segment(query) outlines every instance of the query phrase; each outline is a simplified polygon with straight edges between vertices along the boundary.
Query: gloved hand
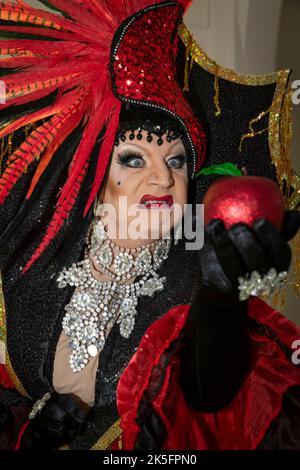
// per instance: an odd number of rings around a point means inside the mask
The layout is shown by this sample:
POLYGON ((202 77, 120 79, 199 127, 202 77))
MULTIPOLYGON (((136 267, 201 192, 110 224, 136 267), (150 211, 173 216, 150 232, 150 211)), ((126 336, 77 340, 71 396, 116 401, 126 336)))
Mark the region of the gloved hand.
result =
POLYGON ((213 219, 206 227, 204 247, 198 252, 200 274, 196 295, 192 302, 189 314, 183 331, 181 357, 181 385, 187 402, 197 410, 204 413, 215 413, 229 405, 242 385, 249 368, 251 353, 247 319, 248 311, 248 301, 239 301, 238 279, 255 270, 262 275, 266 273, 273 267, 279 272, 288 270, 291 260, 291 252, 287 241, 294 237, 300 227, 300 214, 296 211, 287 211, 281 233, 279 233, 267 220, 257 220, 252 229, 244 224, 237 224, 226 230, 222 221, 213 219))
POLYGON ((26 449, 30 450, 39 449, 56 449, 71 442, 77 436, 83 431, 87 416, 90 408, 81 403, 73 396, 69 394, 63 394, 53 393, 51 397, 46 403, 43 409, 32 419, 23 436, 22 436, 20 449, 26 449))
POLYGON ((205 242, 203 248, 199 251, 200 287, 201 295, 211 304, 217 306, 233 305, 239 302, 238 278, 250 274, 254 271, 258 271, 261 275, 265 275, 271 268, 275 268, 278 272, 288 271, 291 261, 291 250, 287 242, 295 236, 300 226, 300 215, 298 211, 286 211, 281 233, 276 230, 271 223, 264 219, 255 220, 252 228, 242 223, 233 225, 230 229, 226 230, 223 221, 216 219, 210 222, 205 229, 205 242))

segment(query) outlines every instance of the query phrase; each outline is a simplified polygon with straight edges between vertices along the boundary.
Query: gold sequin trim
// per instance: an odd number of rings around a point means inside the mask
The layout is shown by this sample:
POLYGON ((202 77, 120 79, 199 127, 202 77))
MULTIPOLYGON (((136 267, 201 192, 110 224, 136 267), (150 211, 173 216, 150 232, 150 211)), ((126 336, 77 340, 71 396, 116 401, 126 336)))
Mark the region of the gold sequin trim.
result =
POLYGON ((242 150, 243 144, 246 139, 253 138, 256 136, 261 135, 264 133, 269 131, 269 127, 258 130, 255 130, 254 125, 260 121, 265 116, 271 112, 271 107, 266 111, 261 112, 258 116, 250 120, 249 125, 249 133, 243 135, 240 141, 239 151, 242 152, 242 150))
POLYGON ((292 251, 294 256, 293 273, 294 279, 295 281, 291 283, 293 288, 296 295, 299 296, 300 288, 300 232, 299 230, 295 238, 293 239, 292 244, 292 251))
POLYGON ((295 210, 300 203, 300 178, 295 172, 293 176, 292 175, 291 185, 294 191, 290 197, 289 200, 289 209, 291 210, 295 210))
MULTIPOLYGON (((122 430, 120 426, 120 420, 119 418, 101 437, 90 449, 91 450, 108 450, 113 442, 117 439, 118 439, 118 447, 121 451, 122 447, 122 430)), ((61 447, 60 446, 59 450, 70 450, 69 446, 66 445, 61 447)))
POLYGON ((120 440, 122 436, 122 430, 120 426, 120 419, 119 419, 104 433, 98 441, 97 443, 92 446, 91 450, 107 450, 115 440, 119 438, 118 444, 120 449, 120 440))
POLYGON ((5 311, 4 298, 2 288, 2 279, 0 274, 0 349, 0 355, 1 359, 0 363, 4 363, 6 360, 5 355, 6 357, 6 328, 5 311))
MULTIPOLYGON (((290 74, 289 70, 278 72, 278 78, 269 120, 269 146, 272 160, 275 166, 279 183, 282 187, 285 181, 287 187, 291 187, 292 169, 290 154, 292 132, 291 109, 292 104, 289 80, 290 74)), ((287 192, 286 199, 286 204, 289 208, 289 200, 290 194, 287 192)))
POLYGON ((219 117, 220 116, 222 112, 220 104, 220 96, 219 83, 219 79, 218 75, 215 75, 214 84, 215 95, 214 96, 214 103, 216 111, 215 112, 215 116, 219 117))
MULTIPOLYGON (((6 140, 3 138, 0 139, 0 177, 4 171, 4 168, 2 168, 3 164, 2 163, 7 153, 8 154, 7 161, 7 162, 10 160, 12 153, 13 139, 14 133, 9 133, 6 140)), ((8 126, 11 123, 7 123, 8 126)))
POLYGON ((223 67, 218 64, 206 54, 206 53, 193 38, 193 36, 184 23, 182 23, 179 28, 179 35, 184 44, 188 49, 187 54, 189 54, 195 62, 199 64, 202 68, 214 75, 218 75, 218 77, 227 80, 241 84, 253 86, 262 85, 266 85, 276 83, 278 79, 278 74, 281 72, 275 72, 270 74, 260 75, 254 75, 240 74, 227 67, 223 67))

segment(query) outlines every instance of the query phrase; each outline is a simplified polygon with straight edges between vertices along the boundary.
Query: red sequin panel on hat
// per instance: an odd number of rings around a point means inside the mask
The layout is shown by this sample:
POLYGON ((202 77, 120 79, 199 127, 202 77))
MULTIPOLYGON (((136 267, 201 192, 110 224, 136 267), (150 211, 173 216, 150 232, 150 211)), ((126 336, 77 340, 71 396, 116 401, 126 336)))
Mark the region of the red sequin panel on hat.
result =
POLYGON ((153 6, 139 12, 122 25, 116 34, 112 52, 112 60, 111 69, 114 91, 118 98, 123 101, 146 105, 166 111, 182 123, 194 158, 192 176, 202 165, 205 155, 205 146, 206 140, 202 127, 185 98, 179 84, 176 79, 176 59, 178 51, 178 26, 182 18, 182 8, 176 1, 153 6))

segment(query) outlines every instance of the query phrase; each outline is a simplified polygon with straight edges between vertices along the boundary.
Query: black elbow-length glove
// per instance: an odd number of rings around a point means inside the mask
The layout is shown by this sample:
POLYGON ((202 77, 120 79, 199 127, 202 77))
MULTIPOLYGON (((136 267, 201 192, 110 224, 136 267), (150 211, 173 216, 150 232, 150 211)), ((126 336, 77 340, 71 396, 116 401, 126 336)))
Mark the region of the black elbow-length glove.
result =
POLYGON ((54 392, 39 413, 31 420, 22 437, 21 442, 20 449, 27 450, 35 450, 39 449, 52 450, 71 443, 73 439, 79 436, 84 430, 86 423, 86 419, 90 410, 89 407, 84 405, 80 402, 72 394, 59 394, 54 392))
POLYGON ((181 384, 188 403, 199 411, 206 412, 215 412, 230 404, 241 385, 248 371, 250 350, 247 328, 247 317, 248 301, 239 301, 238 278, 256 271, 263 276, 273 267, 279 272, 288 271, 291 261, 291 250, 287 242, 295 236, 300 226, 300 214, 296 211, 286 211, 281 234, 265 219, 256 220, 251 229, 245 224, 236 224, 227 230, 221 220, 212 220, 205 229, 205 242, 203 248, 198 252, 199 286, 197 294, 193 300, 182 338, 181 367, 181 384))
MULTIPOLYGON (((53 392, 50 398, 43 407, 29 423, 22 435, 18 448, 22 450, 52 450, 57 449, 61 446, 68 444, 84 430, 89 407, 84 405, 71 395, 67 394, 60 394, 53 392)), ((28 421, 29 414, 33 407, 33 402, 30 398, 22 396, 17 390, 11 389, 6 389, 0 386, 0 450, 11 450, 15 449, 22 428, 28 421)))

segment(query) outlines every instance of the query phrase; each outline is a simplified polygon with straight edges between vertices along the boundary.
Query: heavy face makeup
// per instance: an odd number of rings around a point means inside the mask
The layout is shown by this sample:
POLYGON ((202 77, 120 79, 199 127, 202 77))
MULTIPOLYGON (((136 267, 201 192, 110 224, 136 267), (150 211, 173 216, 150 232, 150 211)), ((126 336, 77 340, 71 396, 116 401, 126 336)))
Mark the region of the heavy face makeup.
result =
MULTIPOLYGON (((177 211, 171 208, 175 206, 181 207, 183 215, 184 206, 187 202, 188 186, 188 175, 186 157, 186 151, 180 138, 170 143, 163 137, 163 144, 159 146, 155 137, 151 143, 146 140, 147 132, 142 130, 143 137, 141 140, 129 140, 130 131, 127 131, 125 141, 114 147, 107 179, 99 198, 103 204, 112 204, 116 210, 117 218, 117 235, 122 222, 118 216, 120 204, 120 197, 126 197, 128 207, 140 207, 139 216, 141 223, 139 227, 140 239, 133 239, 129 236, 126 240, 116 237, 116 242, 121 246, 131 247, 143 245, 165 234, 165 229, 168 225, 171 229, 177 224, 176 215, 177 211), (151 225, 159 228, 158 236, 154 236, 150 229, 151 225), (168 224, 164 224, 164 219, 168 217, 168 224), (163 198, 159 201, 155 198, 163 198)), ((128 214, 129 225, 135 217, 128 214)), ((111 222, 107 218, 107 223, 111 222)))

